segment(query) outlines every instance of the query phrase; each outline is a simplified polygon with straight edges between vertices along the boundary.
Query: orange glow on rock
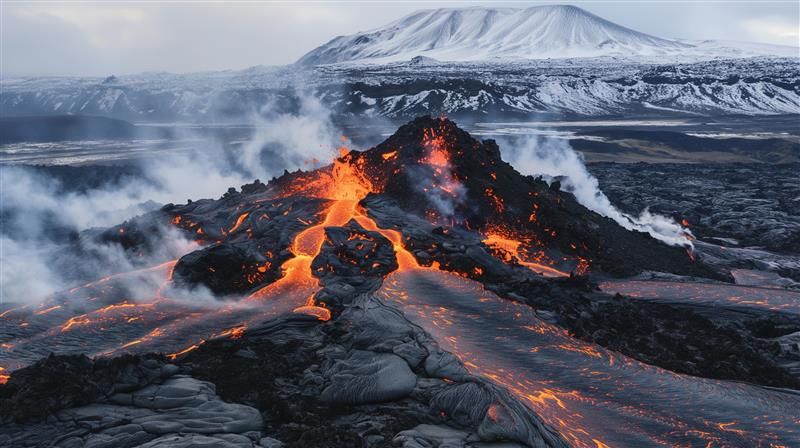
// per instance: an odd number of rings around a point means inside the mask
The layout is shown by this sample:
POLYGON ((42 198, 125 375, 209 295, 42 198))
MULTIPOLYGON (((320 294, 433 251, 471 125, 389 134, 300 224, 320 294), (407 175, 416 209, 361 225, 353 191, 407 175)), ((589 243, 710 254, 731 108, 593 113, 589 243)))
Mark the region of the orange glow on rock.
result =
POLYGON ((247 213, 242 213, 237 219, 233 226, 228 230, 228 233, 232 233, 238 229, 249 215, 248 211, 247 213))
POLYGON ((521 265, 526 267, 535 272, 546 277, 568 277, 569 274, 542 263, 526 261, 520 253, 520 248, 522 242, 509 236, 505 236, 498 233, 489 233, 482 242, 494 250, 496 254, 500 255, 506 263, 516 262, 521 265))
POLYGON ((168 359, 173 360, 177 359, 178 357, 195 350, 200 347, 200 346, 206 342, 203 338, 197 343, 192 345, 180 351, 166 355, 168 359))
POLYGON ((59 309, 63 307, 60 305, 55 305, 57 306, 53 306, 46 309, 35 312, 36 315, 43 315, 59 309))
MULTIPOLYGON (((403 246, 400 232, 394 230, 380 229, 374 221, 359 210, 358 203, 370 193, 374 191, 372 184, 360 171, 357 165, 351 163, 351 153, 343 146, 340 150, 342 156, 335 160, 331 169, 328 173, 319 172, 312 182, 313 189, 302 187, 290 186, 289 191, 298 191, 302 189, 304 193, 313 197, 328 199, 332 202, 324 212, 324 217, 321 223, 308 227, 294 237, 290 249, 294 257, 284 263, 282 267, 283 275, 279 280, 251 294, 250 299, 262 299, 292 290, 305 290, 310 298, 319 289, 318 280, 312 275, 311 262, 320 253, 325 237, 325 227, 340 227, 346 225, 350 220, 354 220, 367 230, 379 232, 393 243, 400 269, 419 267, 416 260, 403 246)), ((313 305, 313 298, 299 308, 313 305)))
POLYGON ((492 201, 494 207, 498 213, 503 213, 505 208, 503 199, 496 194, 492 188, 486 188, 485 193, 486 197, 492 201))
POLYGON ((295 313, 304 314, 310 315, 315 317, 321 321, 329 321, 331 317, 331 312, 326 308, 318 306, 312 305, 305 305, 296 308, 292 311, 295 313))

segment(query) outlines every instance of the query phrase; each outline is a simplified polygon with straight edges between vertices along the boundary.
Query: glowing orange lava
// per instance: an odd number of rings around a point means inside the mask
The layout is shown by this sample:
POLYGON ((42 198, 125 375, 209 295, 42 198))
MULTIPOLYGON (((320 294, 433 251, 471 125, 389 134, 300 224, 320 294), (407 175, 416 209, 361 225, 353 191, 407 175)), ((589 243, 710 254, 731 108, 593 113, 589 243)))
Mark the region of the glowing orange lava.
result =
POLYGON ((38 315, 43 315, 59 309, 63 307, 60 305, 56 305, 36 312, 33 314, 38 315))
POLYGON ((528 268, 533 271, 546 277, 568 277, 569 274, 544 264, 533 262, 525 261, 521 255, 519 249, 522 243, 521 241, 507 237, 497 233, 489 233, 483 241, 483 243, 495 250, 503 256, 505 262, 511 262, 515 261, 519 264, 528 268))
POLYGON ((12 312, 20 309, 24 307, 18 307, 16 308, 11 308, 1 313, 0 314, 0 318, 3 318, 10 314, 12 312))
MULTIPOLYGON (((115 320, 115 316, 109 316, 109 314, 117 314, 117 311, 129 309, 141 314, 144 310, 152 308, 156 302, 136 304, 124 301, 123 302, 106 306, 88 313, 71 317, 61 326, 60 331, 65 332, 69 331, 75 327, 98 323, 108 323, 115 320)), ((131 317, 124 313, 121 314, 120 320, 130 321, 131 317)))
POLYGON ((283 276, 277 281, 251 294, 250 299, 262 299, 279 294, 291 292, 295 293, 302 292, 306 297, 304 304, 296 308, 295 312, 314 315, 323 320, 330 319, 330 311, 315 305, 313 296, 319 290, 318 281, 312 274, 311 264, 320 251, 324 240, 326 227, 338 227, 346 225, 350 220, 354 220, 367 230, 379 232, 393 243, 400 269, 419 267, 416 260, 403 246, 400 231, 380 229, 375 222, 359 209, 358 203, 374 190, 371 183, 352 162, 351 154, 343 147, 341 157, 335 160, 330 174, 321 173, 313 182, 314 191, 306 191, 306 194, 330 200, 330 204, 324 212, 324 217, 321 223, 306 228, 294 238, 290 250, 294 256, 282 266, 283 276))
POLYGON ((317 317, 318 320, 322 321, 326 321, 330 320, 331 316, 330 310, 326 308, 320 306, 310 305, 306 305, 295 308, 293 311, 294 313, 305 314, 317 317))
POLYGON ((365 230, 378 232, 392 242, 395 254, 398 264, 398 270, 415 269, 421 268, 413 254, 404 247, 402 243, 402 235, 399 231, 388 229, 382 229, 378 227, 376 222, 361 212, 354 218, 365 230))
POLYGON ((502 198, 496 194, 492 188, 486 188, 485 193, 486 197, 490 199, 493 203, 493 207, 497 210, 498 213, 502 213, 505 209, 504 202, 502 198))
POLYGON ((180 356, 195 350, 200 347, 200 346, 206 342, 203 338, 197 343, 192 345, 180 351, 167 355, 167 358, 171 360, 175 360, 176 359, 180 356))
POLYGON ((229 229, 227 233, 232 233, 238 229, 249 215, 249 213, 242 213, 237 219, 233 226, 229 229))

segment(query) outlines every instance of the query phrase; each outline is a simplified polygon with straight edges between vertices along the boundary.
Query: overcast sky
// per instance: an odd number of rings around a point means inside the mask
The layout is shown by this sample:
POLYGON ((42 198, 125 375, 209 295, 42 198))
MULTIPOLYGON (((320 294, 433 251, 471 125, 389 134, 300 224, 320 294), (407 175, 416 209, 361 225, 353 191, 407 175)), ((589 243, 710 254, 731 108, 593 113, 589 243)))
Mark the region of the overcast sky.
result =
MULTIPOLYGON (((292 63, 306 52, 336 36, 375 28, 418 9, 481 5, 527 7, 538 3, 416 1, 391 2, 241 2, 237 3, 162 1, 46 2, 0 0, 0 60, 3 72, 16 74, 95 75, 124 74, 148 71, 186 72, 245 68, 256 65, 279 65, 292 63)), ((674 38, 740 40, 800 46, 800 1, 713 2, 707 1, 661 2, 627 1, 571 2, 613 22, 657 36, 674 38)))

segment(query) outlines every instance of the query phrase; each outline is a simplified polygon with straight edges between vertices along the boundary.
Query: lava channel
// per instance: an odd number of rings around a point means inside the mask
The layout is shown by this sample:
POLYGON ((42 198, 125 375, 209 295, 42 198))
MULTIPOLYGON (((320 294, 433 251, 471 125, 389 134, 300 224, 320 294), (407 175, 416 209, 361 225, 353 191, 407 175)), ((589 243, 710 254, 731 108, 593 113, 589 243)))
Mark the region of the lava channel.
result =
POLYGON ((542 321, 531 307, 503 299, 483 289, 480 284, 453 274, 432 270, 409 270, 390 274, 376 295, 403 310, 408 318, 428 331, 444 349, 457 355, 472 373, 481 375, 507 388, 577 447, 625 446, 630 447, 675 446, 800 446, 800 395, 734 382, 705 379, 678 374, 642 363, 595 345, 572 338, 561 328, 542 321))

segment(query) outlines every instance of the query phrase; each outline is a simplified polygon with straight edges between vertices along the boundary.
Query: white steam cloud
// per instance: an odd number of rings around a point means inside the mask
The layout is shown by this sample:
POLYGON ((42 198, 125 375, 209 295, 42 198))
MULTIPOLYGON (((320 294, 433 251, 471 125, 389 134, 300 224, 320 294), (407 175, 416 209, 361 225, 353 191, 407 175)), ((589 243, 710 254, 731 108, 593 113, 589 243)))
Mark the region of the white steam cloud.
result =
MULTIPOLYGON (((221 196, 229 187, 237 187, 258 178, 265 180, 280 174, 286 169, 311 168, 310 163, 328 164, 335 153, 340 134, 332 123, 329 113, 316 98, 300 96, 297 113, 284 113, 267 106, 252 116, 254 131, 252 139, 237 147, 227 150, 211 139, 191 153, 170 154, 138 162, 143 176, 133 176, 87 190, 66 191, 60 182, 23 167, 0 167, 0 187, 2 195, 0 241, 0 302, 30 303, 40 301, 50 294, 76 285, 76 276, 91 280, 115 272, 123 272, 141 268, 141 260, 132 263, 121 248, 114 246, 98 246, 81 237, 82 251, 75 251, 74 235, 88 229, 112 226, 153 209, 155 203, 183 203, 187 200, 221 196), (71 263, 54 263, 54 257, 73 257, 76 272, 66 273, 60 267, 71 263)), ((184 239, 175 229, 164 229, 161 240, 151 246, 163 248, 149 260, 154 264, 179 257, 194 249, 193 243, 184 239)), ((131 297, 139 297, 136 291, 131 291, 131 297)))
POLYGON ((251 140, 244 144, 236 156, 244 172, 255 178, 270 178, 282 174, 284 169, 291 171, 301 168, 306 169, 329 163, 335 156, 337 133, 331 119, 330 111, 315 97, 303 96, 299 98, 299 109, 297 113, 280 112, 270 105, 263 107, 258 114, 253 114, 253 121, 256 125, 256 131, 251 140))
POLYGON ((622 212, 612 205, 608 198, 600 189, 597 179, 589 173, 581 155, 572 149, 567 140, 534 136, 500 144, 503 158, 523 174, 554 177, 563 176, 562 189, 574 194, 579 203, 592 210, 615 221, 626 229, 644 232, 661 241, 674 246, 693 247, 689 232, 669 217, 652 213, 646 209, 637 217, 622 212))

